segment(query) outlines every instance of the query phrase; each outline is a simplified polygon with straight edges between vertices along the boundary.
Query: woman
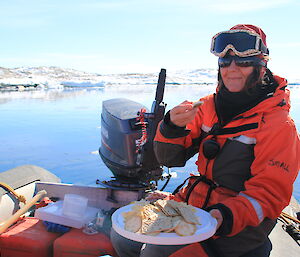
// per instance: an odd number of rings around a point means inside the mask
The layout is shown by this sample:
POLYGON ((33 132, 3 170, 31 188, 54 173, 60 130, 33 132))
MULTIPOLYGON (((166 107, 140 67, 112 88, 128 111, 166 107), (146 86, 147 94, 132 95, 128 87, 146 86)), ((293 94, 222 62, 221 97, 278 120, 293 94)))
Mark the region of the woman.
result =
MULTIPOLYGON (((168 112, 158 129, 154 144, 156 154, 160 163, 168 167, 183 166, 189 158, 198 153, 197 163, 199 175, 190 177, 187 185, 167 198, 185 202, 208 211, 218 220, 217 233, 210 239, 200 243, 178 246, 163 246, 145 245, 140 253, 141 244, 127 241, 127 246, 134 243, 136 251, 129 253, 122 246, 122 240, 112 232, 113 242, 120 256, 220 256, 231 257, 270 256, 271 246, 268 236, 282 210, 289 202, 300 165, 299 158, 300 150, 299 137, 293 121, 289 115, 290 103, 286 80, 272 74, 267 68, 267 64, 269 52, 266 45, 266 36, 260 28, 252 25, 239 24, 227 31, 216 34, 212 40, 211 52, 219 57, 218 61, 219 69, 217 92, 201 99, 203 103, 200 107, 194 108, 191 102, 185 101, 168 112)), ((152 195, 153 198, 162 196, 152 195)))

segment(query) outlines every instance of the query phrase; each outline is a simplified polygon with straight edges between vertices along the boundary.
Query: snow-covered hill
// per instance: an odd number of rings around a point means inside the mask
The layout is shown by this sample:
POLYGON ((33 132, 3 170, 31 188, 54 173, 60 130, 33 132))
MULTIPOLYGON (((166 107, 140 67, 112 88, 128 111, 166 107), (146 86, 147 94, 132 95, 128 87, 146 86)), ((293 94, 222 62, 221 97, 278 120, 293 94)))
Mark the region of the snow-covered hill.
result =
MULTIPOLYGON (((20 84, 25 85, 32 85, 37 84, 41 87, 53 88, 65 86, 73 87, 77 86, 84 87, 96 87, 116 85, 138 85, 155 84, 157 83, 159 71, 156 73, 114 74, 104 75, 79 71, 72 69, 64 69, 57 67, 43 67, 21 68, 13 68, 9 69, 0 67, 0 85, 16 85, 20 84)), ((200 69, 196 70, 188 71, 167 72, 166 84, 212 84, 216 82, 217 71, 212 69, 200 69)))
MULTIPOLYGON (((52 88, 75 87, 96 87, 113 86, 115 85, 120 86, 124 85, 128 86, 135 85, 153 85, 157 84, 159 72, 155 73, 145 73, 111 74, 106 75, 79 71, 72 69, 65 69, 53 66, 51 67, 9 68, 0 68, 0 88, 2 87, 21 85, 25 85, 29 87, 32 85, 37 88, 52 88)), ((187 84, 191 85, 196 84, 203 84, 214 85, 217 80, 217 69, 197 69, 193 70, 167 71, 166 85, 180 85, 187 84)), ((289 81, 290 85, 300 85, 300 78, 293 81, 289 81)))

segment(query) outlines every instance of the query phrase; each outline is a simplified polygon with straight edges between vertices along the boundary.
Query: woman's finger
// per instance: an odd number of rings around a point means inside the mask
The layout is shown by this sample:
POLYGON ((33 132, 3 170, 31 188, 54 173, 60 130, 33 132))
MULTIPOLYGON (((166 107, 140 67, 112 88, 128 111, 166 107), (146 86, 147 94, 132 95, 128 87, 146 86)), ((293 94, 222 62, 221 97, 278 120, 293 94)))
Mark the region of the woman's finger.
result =
POLYGON ((197 109, 193 109, 191 104, 190 107, 186 108, 187 107, 179 107, 175 109, 175 108, 170 111, 170 119, 172 123, 178 126, 183 127, 185 126, 193 120, 197 112, 197 109))

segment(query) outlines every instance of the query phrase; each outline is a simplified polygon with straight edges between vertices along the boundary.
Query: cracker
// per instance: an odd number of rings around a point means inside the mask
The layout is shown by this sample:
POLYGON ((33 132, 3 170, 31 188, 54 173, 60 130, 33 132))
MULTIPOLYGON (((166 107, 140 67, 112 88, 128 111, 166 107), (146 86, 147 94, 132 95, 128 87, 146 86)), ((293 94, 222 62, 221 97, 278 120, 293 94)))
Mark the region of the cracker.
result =
POLYGON ((179 212, 185 221, 192 224, 200 224, 200 223, 197 216, 195 214, 189 207, 180 206, 178 209, 179 212))
POLYGON ((141 233, 146 234, 166 231, 171 229, 173 226, 172 222, 172 218, 170 217, 160 215, 154 220, 149 219, 145 220, 142 221, 141 233))
POLYGON ((125 230, 136 233, 137 232, 139 231, 142 225, 142 221, 141 217, 137 216, 131 216, 126 219, 125 218, 124 226, 125 230))
POLYGON ((170 218, 172 218, 172 228, 168 229, 170 230, 164 231, 168 233, 169 232, 173 232, 177 226, 183 219, 181 216, 175 216, 170 218))
POLYGON ((186 222, 193 224, 200 224, 200 223, 197 216, 196 217, 194 209, 192 206, 188 205, 187 204, 182 202, 170 201, 169 204, 183 217, 186 222))
POLYGON ((181 220, 175 228, 174 231, 175 229, 176 234, 180 235, 181 236, 189 236, 193 235, 196 231, 196 226, 193 224, 188 223, 183 220, 181 220))
POLYGON ((202 105, 204 102, 202 101, 195 101, 197 102, 193 102, 193 108, 195 108, 202 105))
POLYGON ((176 216, 180 215, 178 213, 172 206, 168 204, 169 201, 168 200, 164 200, 160 199, 155 202, 155 205, 159 207, 162 212, 167 216, 176 216))
POLYGON ((151 204, 147 201, 140 201, 135 202, 133 206, 131 211, 126 212, 122 214, 124 219, 124 229, 128 231, 136 233, 140 233, 149 235, 154 236, 162 232, 175 232, 181 236, 189 236, 194 234, 196 230, 196 224, 200 224, 198 218, 195 214, 196 211, 194 207, 183 202, 179 202, 172 200, 164 200, 160 199, 153 204, 151 204))
POLYGON ((160 212, 160 209, 155 206, 151 204, 147 204, 149 205, 145 205, 142 209, 141 211, 142 213, 142 217, 144 218, 155 219, 160 212))
POLYGON ((133 206, 132 205, 132 210, 138 211, 142 211, 140 210, 145 206, 150 204, 150 202, 146 200, 142 200, 140 201, 136 201, 132 202, 133 206))
POLYGON ((130 217, 133 216, 140 216, 140 213, 135 211, 130 211, 122 213, 122 215, 125 220, 130 217))

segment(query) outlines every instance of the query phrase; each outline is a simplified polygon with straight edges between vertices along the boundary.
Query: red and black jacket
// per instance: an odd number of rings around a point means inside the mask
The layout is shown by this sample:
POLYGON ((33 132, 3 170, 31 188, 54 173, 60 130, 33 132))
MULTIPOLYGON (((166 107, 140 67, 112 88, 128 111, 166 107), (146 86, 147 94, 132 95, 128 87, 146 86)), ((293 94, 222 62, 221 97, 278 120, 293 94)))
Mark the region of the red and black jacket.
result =
POLYGON ((216 234, 215 241, 221 252, 232 251, 228 248, 237 248, 238 254, 249 251, 263 242, 274 226, 274 221, 280 214, 284 207, 288 205, 293 191, 293 184, 297 176, 300 166, 300 148, 299 135, 289 114, 290 105, 289 92, 286 88, 287 83, 285 79, 274 76, 279 85, 272 96, 264 100, 249 110, 239 115, 224 126, 218 126, 218 118, 215 108, 214 95, 210 95, 201 99, 204 103, 199 109, 194 120, 184 128, 177 127, 171 124, 167 115, 159 127, 154 142, 155 153, 160 163, 168 167, 184 166, 187 160, 198 152, 198 159, 196 163, 199 173, 206 181, 196 176, 189 179, 189 184, 172 197, 180 202, 188 199, 188 203, 200 208, 204 207, 208 210, 217 207, 222 213, 224 220, 222 225, 216 234), (220 146, 220 150, 215 158, 208 160, 203 153, 203 144, 210 139, 215 140, 220 146), (189 190, 193 186, 193 191, 189 190))

